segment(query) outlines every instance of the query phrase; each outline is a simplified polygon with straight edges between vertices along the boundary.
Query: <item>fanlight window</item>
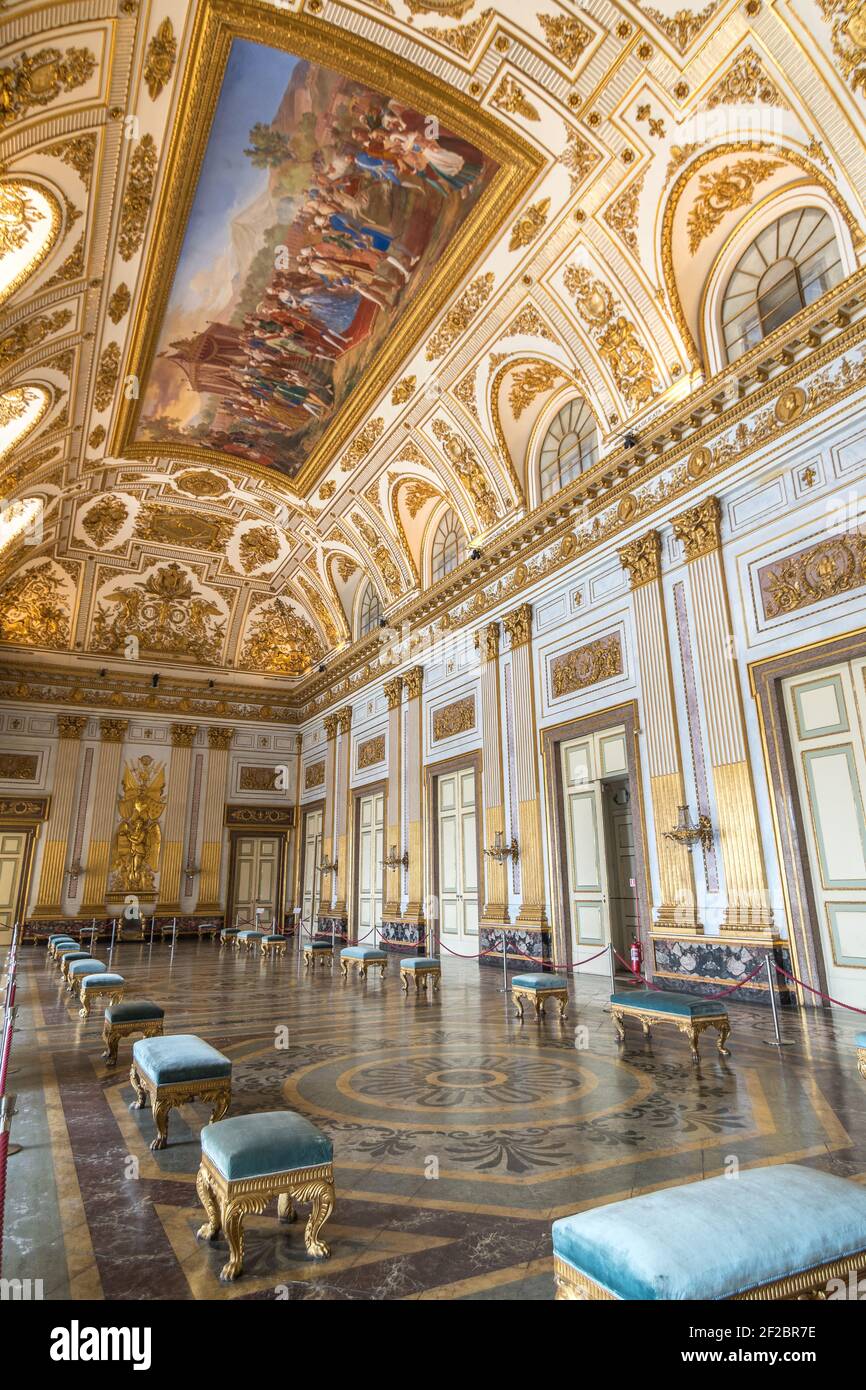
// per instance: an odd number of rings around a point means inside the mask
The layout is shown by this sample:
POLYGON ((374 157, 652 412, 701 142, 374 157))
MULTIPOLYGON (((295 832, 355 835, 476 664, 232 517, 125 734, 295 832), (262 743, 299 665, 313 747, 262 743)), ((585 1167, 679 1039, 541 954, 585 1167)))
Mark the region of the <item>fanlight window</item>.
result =
POLYGON ((597 431, 594 416, 585 401, 579 397, 570 401, 560 409, 548 429, 542 445, 540 459, 540 479, 542 500, 552 496, 593 464, 597 457, 597 431))
POLYGON ((766 227, 753 241, 738 262, 728 282, 722 305, 722 324, 728 361, 732 362, 806 306, 817 300, 843 277, 840 251, 829 214, 820 208, 808 207, 789 211, 766 227))
POLYGON ((361 601, 359 617, 359 638, 362 638, 378 627, 382 613, 380 597, 372 583, 368 584, 361 601))
POLYGON ((0 183, 0 303, 4 300, 25 281, 40 264, 53 246, 60 228, 60 214, 56 201, 35 185, 18 182, 8 181, 0 183))
POLYGON ((465 536, 460 522, 454 510, 449 508, 438 523, 433 539, 431 557, 432 579, 434 583, 455 569, 465 560, 466 548, 465 536))

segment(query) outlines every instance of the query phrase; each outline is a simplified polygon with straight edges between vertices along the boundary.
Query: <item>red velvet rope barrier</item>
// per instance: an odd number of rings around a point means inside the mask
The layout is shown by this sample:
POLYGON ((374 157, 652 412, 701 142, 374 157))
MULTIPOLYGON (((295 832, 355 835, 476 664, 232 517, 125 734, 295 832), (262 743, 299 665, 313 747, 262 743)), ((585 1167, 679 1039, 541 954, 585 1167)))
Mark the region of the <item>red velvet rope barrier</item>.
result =
POLYGON ((866 1009, 861 1009, 839 1000, 807 985, 775 962, 772 964, 778 973, 813 994, 833 1004, 861 1015, 866 1015, 866 1009))
MULTIPOLYGON (((752 973, 736 984, 720 992, 699 996, 708 1000, 718 1000, 732 994, 742 988, 759 974, 764 968, 763 962, 752 973)), ((655 984, 639 972, 635 971, 631 965, 618 952, 613 951, 617 958, 629 971, 633 975, 642 980, 651 988, 660 991, 664 988, 655 984)))

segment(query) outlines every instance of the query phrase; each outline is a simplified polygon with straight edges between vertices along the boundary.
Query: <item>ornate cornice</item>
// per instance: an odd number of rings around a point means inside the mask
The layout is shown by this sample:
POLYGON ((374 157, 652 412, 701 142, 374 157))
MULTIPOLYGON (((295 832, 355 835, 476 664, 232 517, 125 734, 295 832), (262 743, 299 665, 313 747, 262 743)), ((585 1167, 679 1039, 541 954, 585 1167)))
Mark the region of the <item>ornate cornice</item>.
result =
POLYGON ((123 743, 128 727, 128 720, 107 718, 99 721, 101 742, 109 743, 123 743))
POLYGON ((661 546, 661 538, 658 531, 651 530, 619 550, 619 559, 622 566, 629 574, 632 589, 636 589, 652 581, 660 578, 661 546))
POLYGON ((80 740, 87 723, 87 716, 63 715, 58 715, 57 720, 58 737, 63 740, 80 740))
POLYGON ((672 521, 675 537, 683 543, 686 562, 691 562, 718 549, 721 543, 720 532, 721 508, 717 498, 711 496, 696 506, 682 513, 672 521))
POLYGON ((511 649, 513 650, 529 642, 532 634, 532 604, 525 603, 503 616, 503 625, 508 636, 511 649))

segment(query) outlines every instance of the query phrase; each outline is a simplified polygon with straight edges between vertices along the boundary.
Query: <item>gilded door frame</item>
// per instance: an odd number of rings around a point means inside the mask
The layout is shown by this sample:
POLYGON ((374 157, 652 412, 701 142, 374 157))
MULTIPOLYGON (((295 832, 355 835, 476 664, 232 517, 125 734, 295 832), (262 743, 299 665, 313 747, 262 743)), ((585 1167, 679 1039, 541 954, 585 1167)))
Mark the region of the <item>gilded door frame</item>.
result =
POLYGON ((326 799, 322 797, 315 800, 300 803, 298 819, 298 841, 299 851, 297 857, 295 882, 293 895, 295 906, 300 905, 303 909, 303 893, 306 841, 307 837, 306 826, 306 819, 309 814, 322 813, 322 836, 324 841, 326 799))
MULTIPOLYGON (((479 893, 479 942, 486 886, 484 874, 483 843, 484 806, 483 797, 483 754, 479 749, 424 765, 427 812, 427 861, 429 868, 429 897, 439 898, 439 827, 438 780, 440 776, 472 768, 475 778, 477 878, 479 893)), ((433 924, 426 918, 426 940, 425 955, 441 955, 439 912, 433 924)))
MULTIPOLYGON (((866 658, 866 627, 842 635, 808 644, 748 664, 750 686, 757 712, 788 935, 794 973, 813 989, 828 992, 816 901, 809 862, 804 821, 793 760, 793 752, 781 686, 786 679, 843 662, 866 658)), ((821 999, 795 985, 798 1003, 812 1007, 822 1007, 821 999)))
MULTIPOLYGON (((357 940, 359 905, 360 875, 360 857, 358 852, 360 841, 360 809, 362 798, 383 794, 383 850, 387 855, 387 848, 384 844, 384 839, 387 832, 387 798, 388 784, 387 779, 381 779, 351 789, 350 821, 352 832, 349 844, 350 862, 349 868, 350 872, 348 881, 351 885, 351 892, 347 908, 349 919, 347 930, 347 938, 350 943, 357 940)), ((382 885, 382 896, 383 908, 385 901, 385 868, 380 866, 382 885)))
POLYGON ((252 838, 275 838, 278 843, 277 898, 275 913, 275 929, 282 929, 285 925, 288 846, 291 830, 283 828, 252 827, 248 828, 232 827, 229 832, 229 867, 226 900, 225 925, 234 925, 234 897, 237 841, 239 837, 252 838))
POLYGON ((618 726, 624 726, 629 795, 636 814, 632 816, 639 919, 639 935, 645 961, 651 962, 652 892, 649 874, 648 843, 638 738, 640 724, 637 700, 631 700, 584 716, 545 727, 540 732, 544 782, 544 797, 550 854, 553 937, 553 959, 571 966, 574 958, 571 914, 566 887, 568 880, 567 850, 565 836, 565 808, 561 758, 561 744, 618 726))
POLYGON ((41 795, 36 797, 5 795, 0 798, 0 830, 24 832, 26 838, 20 880, 17 891, 13 922, 9 930, 18 922, 20 929, 20 937, 23 933, 27 916, 35 858, 35 853, 42 826, 47 820, 50 812, 51 797, 41 795))

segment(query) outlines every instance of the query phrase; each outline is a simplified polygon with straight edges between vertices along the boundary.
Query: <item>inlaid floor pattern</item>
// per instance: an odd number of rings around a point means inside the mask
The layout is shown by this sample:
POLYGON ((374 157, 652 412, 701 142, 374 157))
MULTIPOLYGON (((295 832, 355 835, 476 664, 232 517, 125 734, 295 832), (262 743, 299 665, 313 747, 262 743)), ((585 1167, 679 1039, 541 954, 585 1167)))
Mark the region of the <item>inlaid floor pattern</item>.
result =
POLYGON ((304 1113, 334 1140, 337 1208, 325 1232, 333 1253, 324 1263, 306 1258, 300 1225, 278 1225, 276 1205, 246 1221, 245 1275, 231 1286, 218 1282, 226 1245, 199 1246, 194 1233, 203 1219, 194 1187, 205 1108, 190 1105, 171 1113, 168 1149, 153 1155, 151 1111, 130 1112, 130 1043, 122 1042, 116 1069, 101 1061, 101 1010, 84 1023, 41 947, 22 949, 12 1084, 19 1098, 13 1138, 25 1148, 10 1161, 4 1276, 41 1279, 44 1298, 167 1299, 551 1299, 550 1225, 554 1217, 661 1186, 752 1166, 795 1160, 866 1181, 866 1086, 856 1073, 855 1016, 786 1012, 782 1024, 794 1047, 772 1049, 769 1011, 732 1003, 731 1057, 719 1058, 710 1034, 701 1039, 701 1066, 694 1067, 682 1036, 660 1027, 649 1046, 633 1024, 621 1049, 605 1007, 607 978, 586 976, 572 985, 568 1020, 518 1021, 497 970, 446 960, 440 995, 405 998, 393 959, 386 980, 341 982, 338 970, 305 977, 294 954, 278 962, 224 953, 203 942, 180 944, 173 959, 168 945, 121 944, 112 963, 127 978, 127 996, 152 998, 166 1009, 166 1032, 195 1032, 233 1058, 233 1114, 288 1107, 304 1113))

